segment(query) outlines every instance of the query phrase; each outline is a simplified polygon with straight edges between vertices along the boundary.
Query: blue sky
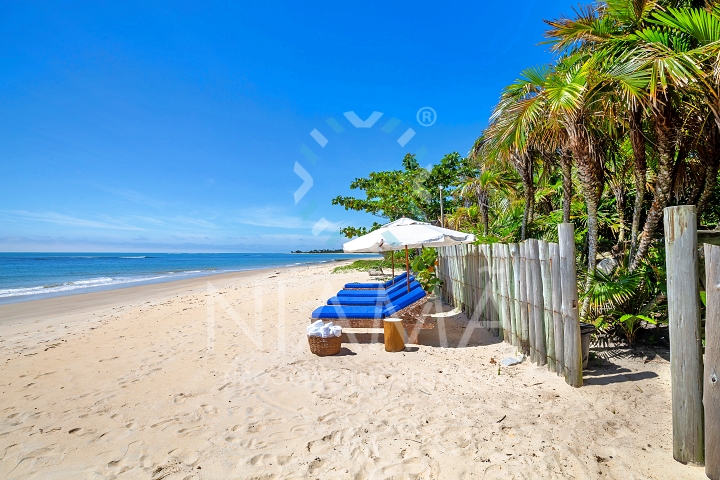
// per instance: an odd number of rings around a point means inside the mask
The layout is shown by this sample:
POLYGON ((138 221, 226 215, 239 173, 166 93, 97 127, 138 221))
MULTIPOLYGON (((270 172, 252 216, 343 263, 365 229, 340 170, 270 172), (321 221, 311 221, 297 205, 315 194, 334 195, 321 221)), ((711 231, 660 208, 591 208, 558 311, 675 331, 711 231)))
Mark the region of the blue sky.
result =
POLYGON ((424 153, 421 164, 433 164, 453 150, 465 155, 484 126, 502 87, 515 79, 523 68, 551 60, 547 45, 541 45, 545 19, 572 13, 572 4, 565 1, 505 2, 496 0, 480 2, 66 2, 0 2, 0 251, 286 251, 297 249, 337 247, 342 242, 336 233, 342 225, 370 225, 376 218, 330 205, 332 197, 350 194, 349 182, 372 171, 399 168, 404 153, 424 153), (344 113, 353 111, 360 120, 383 113, 370 128, 356 128, 344 113), (434 125, 420 126, 415 114, 424 106, 437 112, 434 125), (313 179, 311 189, 295 195, 304 183, 296 171, 313 179), (415 133, 402 147, 398 139, 410 129, 415 133), (318 143, 309 133, 315 129, 322 134, 318 143))

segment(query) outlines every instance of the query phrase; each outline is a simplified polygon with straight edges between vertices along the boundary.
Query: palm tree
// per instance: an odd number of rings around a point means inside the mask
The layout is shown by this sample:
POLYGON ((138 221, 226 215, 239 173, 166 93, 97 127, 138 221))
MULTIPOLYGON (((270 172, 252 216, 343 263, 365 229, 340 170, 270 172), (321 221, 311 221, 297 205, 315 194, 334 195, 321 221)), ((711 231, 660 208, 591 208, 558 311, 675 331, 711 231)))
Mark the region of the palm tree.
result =
MULTIPOLYGON (((633 217, 633 225, 639 225, 639 214, 644 195, 646 168, 644 143, 641 138, 642 114, 647 112, 654 127, 657 161, 657 170, 652 204, 645 221, 642 234, 631 264, 631 269, 636 268, 645 256, 662 218, 663 210, 669 203, 678 142, 679 103, 682 99, 677 90, 688 85, 688 70, 679 59, 686 52, 688 44, 678 36, 653 26, 651 22, 659 7, 656 1, 643 1, 615 0, 585 10, 575 20, 563 19, 549 24, 554 27, 548 34, 558 50, 585 51, 592 55, 591 64, 599 76, 598 85, 605 85, 615 92, 616 96, 625 100, 631 132, 635 160, 636 206, 633 217)), ((637 237, 637 228, 630 237, 637 237)))
MULTIPOLYGON (((507 191, 508 184, 502 172, 487 168, 483 165, 479 165, 471 173, 460 178, 454 193, 458 197, 467 199, 471 198, 476 201, 480 214, 483 227, 483 233, 486 237, 489 233, 489 209, 490 197, 494 191, 507 191)), ((475 163, 479 163, 476 159, 475 163)))

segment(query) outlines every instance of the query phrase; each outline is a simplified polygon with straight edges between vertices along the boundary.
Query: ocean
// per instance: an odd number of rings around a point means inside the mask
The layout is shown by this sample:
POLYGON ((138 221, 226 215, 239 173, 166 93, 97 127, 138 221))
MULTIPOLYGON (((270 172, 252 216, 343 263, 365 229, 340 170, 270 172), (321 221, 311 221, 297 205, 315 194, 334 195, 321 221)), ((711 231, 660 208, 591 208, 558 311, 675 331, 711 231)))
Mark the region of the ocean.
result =
POLYGON ((0 253, 0 303, 8 303, 129 286, 188 278, 212 274, 269 268, 284 267, 332 262, 338 260, 365 258, 378 258, 372 255, 340 254, 231 253, 207 254, 131 253, 0 253))

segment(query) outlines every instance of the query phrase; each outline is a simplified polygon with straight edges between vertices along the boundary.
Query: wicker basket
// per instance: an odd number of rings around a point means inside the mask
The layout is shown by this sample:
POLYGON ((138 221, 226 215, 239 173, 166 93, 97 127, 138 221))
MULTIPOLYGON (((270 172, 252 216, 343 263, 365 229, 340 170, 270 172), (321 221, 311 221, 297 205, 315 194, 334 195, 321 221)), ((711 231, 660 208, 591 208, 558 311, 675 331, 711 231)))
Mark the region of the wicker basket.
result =
POLYGON ((341 346, 341 337, 334 337, 323 338, 319 336, 308 336, 309 343, 311 352, 319 356, 327 356, 339 353, 341 346))

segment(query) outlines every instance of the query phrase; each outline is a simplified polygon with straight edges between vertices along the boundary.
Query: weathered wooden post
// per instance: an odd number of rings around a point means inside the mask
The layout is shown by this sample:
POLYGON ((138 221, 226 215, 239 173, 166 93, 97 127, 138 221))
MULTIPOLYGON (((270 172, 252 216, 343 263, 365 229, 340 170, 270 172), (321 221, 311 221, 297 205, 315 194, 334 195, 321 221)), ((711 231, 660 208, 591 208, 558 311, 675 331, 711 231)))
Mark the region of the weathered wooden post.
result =
POLYGON ((562 298, 562 312, 564 328, 564 355, 565 379, 568 384, 575 387, 581 387, 583 383, 582 370, 582 354, 578 304, 578 293, 575 249, 574 226, 570 223, 563 223, 558 226, 562 298))
POLYGON ((664 217, 670 349, 674 458, 681 463, 703 464, 704 459, 704 426, 702 398, 703 392, 703 378, 698 267, 696 206, 685 205, 664 208, 664 217))
POLYGON ((706 313, 705 336, 706 340, 705 353, 703 401, 704 406, 705 434, 705 452, 706 476, 712 480, 720 480, 720 247, 712 245, 705 244, 706 296, 706 313))
POLYGON ((538 365, 546 365, 547 361, 544 326, 543 286, 541 274, 539 251, 539 241, 531 238, 528 242, 532 258, 531 268, 532 274, 532 299, 533 307, 532 309, 534 322, 535 344, 536 356, 535 360, 538 365))
POLYGON ((529 321, 527 287, 527 242, 523 242, 519 244, 520 258, 520 268, 518 282, 521 313, 521 340, 522 350, 525 355, 530 356, 531 353, 530 348, 529 321))
POLYGON ((517 333, 515 317, 515 307, 513 282, 512 261, 512 257, 510 253, 510 245, 506 244, 502 244, 505 270, 505 278, 507 297, 507 308, 509 325, 511 338, 510 339, 510 343, 516 347, 518 343, 517 338, 517 333))
POLYGON ((541 240, 539 243, 539 253, 543 292, 543 324, 545 331, 545 336, 547 359, 548 369, 554 373, 556 370, 556 360, 554 330, 554 321, 552 311, 552 300, 553 296, 550 259, 549 246, 547 242, 541 240))
POLYGON ((533 259, 532 239, 525 240, 526 264, 526 281, 528 317, 529 334, 528 337, 530 352, 530 358, 532 362, 537 362, 536 331, 534 304, 533 259))
POLYGON ((480 318, 481 323, 484 327, 487 323, 486 300, 485 272, 485 268, 484 245, 479 245, 478 248, 479 256, 478 275, 480 288, 479 292, 480 294, 479 298, 480 318))
POLYGON ((498 337, 500 336, 499 321, 498 296, 497 293, 496 267, 497 261, 494 255, 492 245, 488 245, 488 258, 490 266, 489 273, 490 273, 491 295, 491 313, 492 311, 490 331, 492 335, 498 337))
POLYGON ((498 244, 498 252, 500 260, 500 271, 502 304, 502 308, 503 324, 505 332, 504 340, 508 343, 512 344, 512 324, 510 310, 510 296, 508 286, 508 271, 507 266, 508 260, 506 254, 506 244, 498 244))
POLYGON ((511 282, 512 314, 514 325, 515 341, 514 345, 517 347, 521 347, 522 343, 521 336, 522 336, 520 314, 519 285, 519 264, 520 260, 519 255, 520 253, 518 244, 508 244, 509 256, 509 263, 512 273, 510 277, 511 282))
POLYGON ((478 261, 478 245, 472 245, 471 248, 472 254, 472 258, 470 276, 472 287, 472 297, 473 313, 473 317, 476 321, 479 317, 480 311, 478 303, 478 278, 479 274, 478 261))
POLYGON ((559 376, 564 374, 564 329, 562 311, 561 276, 559 245, 553 242, 549 246, 552 283, 552 309, 554 332, 556 363, 556 371, 559 376))

